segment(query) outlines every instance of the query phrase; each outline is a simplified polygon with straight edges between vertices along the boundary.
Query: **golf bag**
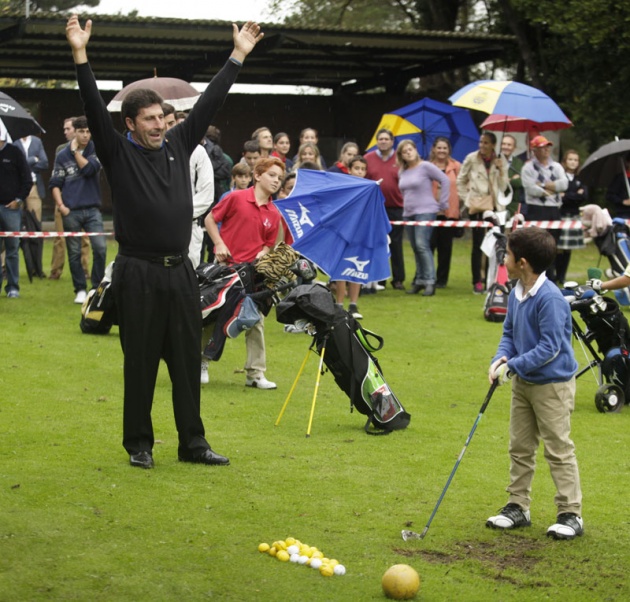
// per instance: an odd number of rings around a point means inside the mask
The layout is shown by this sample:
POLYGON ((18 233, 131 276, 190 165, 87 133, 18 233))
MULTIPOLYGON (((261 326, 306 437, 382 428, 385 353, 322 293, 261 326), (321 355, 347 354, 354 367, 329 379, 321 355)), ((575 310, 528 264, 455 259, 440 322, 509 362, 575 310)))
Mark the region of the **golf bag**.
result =
POLYGON ((200 301, 203 326, 215 324, 213 332, 203 351, 203 356, 209 360, 218 361, 222 354, 227 338, 234 338, 244 330, 251 328, 260 320, 260 314, 267 315, 275 303, 279 302, 278 293, 294 286, 297 280, 315 277, 316 271, 315 267, 285 243, 279 243, 275 248, 254 263, 245 263, 228 266, 219 264, 200 264, 196 270, 200 288, 200 301))
POLYGON ((383 347, 383 338, 366 330, 346 311, 335 305, 332 296, 326 287, 318 284, 298 285, 276 307, 277 320, 287 325, 305 319, 310 325, 307 331, 314 337, 311 345, 321 357, 327 368, 333 375, 338 386, 350 398, 350 412, 354 408, 368 417, 365 426, 367 434, 387 434, 393 431, 406 428, 410 421, 410 417, 385 380, 377 358, 372 354, 383 347))
MULTIPOLYGON (((612 218, 612 224, 601 235, 593 239, 601 255, 605 257, 609 260, 611 271, 610 277, 615 278, 623 274, 630 261, 630 231, 624 220, 620 218, 612 218)), ((622 305, 630 305, 630 288, 619 289, 613 292, 618 302, 622 305)))
POLYGON ((488 257, 487 282, 487 292, 484 304, 484 317, 487 321, 496 322, 504 322, 507 313, 509 293, 511 288, 505 264, 505 260, 507 244, 507 237, 498 226, 494 226, 487 234, 482 244, 482 250, 488 257))
POLYGON ((593 358, 586 367, 578 373, 577 377, 594 368, 598 369, 598 390, 595 397, 596 408, 601 412, 620 411, 624 403, 630 403, 630 360, 628 348, 630 341, 630 325, 614 299, 597 295, 590 287, 580 286, 570 291, 568 296, 566 289, 562 292, 570 302, 571 310, 579 315, 586 327, 584 331, 576 320, 572 319, 573 334, 590 353, 593 358), (594 341, 597 346, 597 351, 593 345, 594 341))
POLYGON ((111 287, 111 281, 114 262, 112 262, 106 267, 103 279, 97 288, 89 291, 85 300, 82 304, 80 326, 82 332, 86 334, 107 334, 110 332, 112 325, 117 324, 116 308, 111 287))

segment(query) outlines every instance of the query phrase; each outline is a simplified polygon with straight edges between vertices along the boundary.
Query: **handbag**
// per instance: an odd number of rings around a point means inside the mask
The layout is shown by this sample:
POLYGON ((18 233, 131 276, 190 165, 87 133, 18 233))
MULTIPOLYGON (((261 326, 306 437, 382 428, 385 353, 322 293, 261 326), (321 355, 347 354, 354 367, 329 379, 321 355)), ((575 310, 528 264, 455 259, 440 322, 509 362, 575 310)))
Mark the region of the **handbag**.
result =
POLYGON ((468 211, 469 215, 480 213, 482 213, 485 211, 494 211, 494 203, 492 195, 485 195, 481 196, 470 197, 468 200, 468 211))

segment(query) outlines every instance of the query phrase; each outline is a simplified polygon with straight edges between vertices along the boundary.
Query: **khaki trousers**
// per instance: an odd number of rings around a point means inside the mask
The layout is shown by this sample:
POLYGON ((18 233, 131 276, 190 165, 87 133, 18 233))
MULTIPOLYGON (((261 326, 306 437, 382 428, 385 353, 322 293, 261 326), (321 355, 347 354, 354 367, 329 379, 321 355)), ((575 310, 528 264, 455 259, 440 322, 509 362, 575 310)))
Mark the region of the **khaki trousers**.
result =
POLYGON ((509 503, 516 503, 526 510, 530 510, 531 498, 531 486, 535 470, 537 450, 541 439, 544 445, 544 456, 550 468, 551 475, 557 491, 554 499, 558 513, 570 512, 582 516, 582 496, 574 443, 570 438, 570 417, 574 408, 575 384, 574 378, 567 382, 541 385, 527 383, 518 377, 514 377, 512 384, 512 399, 511 403, 509 452, 511 460, 509 494, 509 503))
POLYGON ((262 377, 266 370, 266 353, 264 337, 264 316, 260 314, 261 319, 257 324, 250 329, 245 331, 247 357, 246 362, 244 367, 248 378, 255 379, 262 377))

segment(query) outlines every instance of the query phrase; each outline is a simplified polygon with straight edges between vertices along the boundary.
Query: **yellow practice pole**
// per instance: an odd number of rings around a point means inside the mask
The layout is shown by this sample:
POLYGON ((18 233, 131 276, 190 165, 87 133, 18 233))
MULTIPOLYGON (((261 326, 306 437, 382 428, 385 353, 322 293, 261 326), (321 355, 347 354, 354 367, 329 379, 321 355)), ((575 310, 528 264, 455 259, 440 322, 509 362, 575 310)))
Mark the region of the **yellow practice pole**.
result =
POLYGON ((307 438, 310 437, 312 423, 314 415, 315 405, 318 392, 323 365, 325 350, 327 339, 327 337, 324 341, 321 351, 320 359, 315 387, 310 415, 308 425, 306 436, 307 438))
POLYGON ((283 405, 279 415, 274 425, 274 426, 278 426, 285 410, 292 395, 303 372, 305 368, 309 356, 310 350, 310 346, 307 350, 307 353, 303 361, 299 371, 289 392, 283 405))

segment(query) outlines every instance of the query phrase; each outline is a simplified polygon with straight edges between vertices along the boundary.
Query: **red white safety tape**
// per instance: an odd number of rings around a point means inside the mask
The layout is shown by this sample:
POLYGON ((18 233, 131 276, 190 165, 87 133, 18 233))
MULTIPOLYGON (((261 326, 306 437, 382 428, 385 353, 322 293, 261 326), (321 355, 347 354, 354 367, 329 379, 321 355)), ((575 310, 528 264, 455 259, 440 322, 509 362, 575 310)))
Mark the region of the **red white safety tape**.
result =
MULTIPOLYGON (((477 220, 426 220, 422 221, 390 221, 392 225, 424 226, 443 227, 476 228, 489 228, 494 226, 493 222, 477 220)), ((547 221, 527 221, 522 224, 524 227, 535 226, 546 229, 561 229, 582 230, 583 226, 582 222, 578 220, 557 220, 553 221, 549 220, 547 221)), ((512 220, 509 220, 505 225, 508 230, 512 227, 512 220)))
POLYGON ((111 236, 114 234, 110 232, 47 232, 18 232, 0 231, 0 237, 21 238, 45 238, 68 237, 99 236, 111 236))

